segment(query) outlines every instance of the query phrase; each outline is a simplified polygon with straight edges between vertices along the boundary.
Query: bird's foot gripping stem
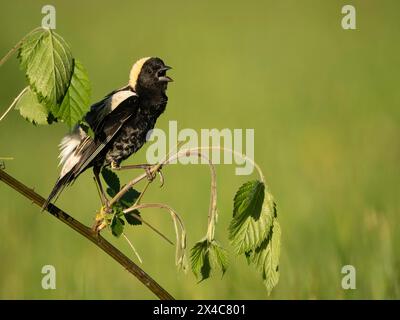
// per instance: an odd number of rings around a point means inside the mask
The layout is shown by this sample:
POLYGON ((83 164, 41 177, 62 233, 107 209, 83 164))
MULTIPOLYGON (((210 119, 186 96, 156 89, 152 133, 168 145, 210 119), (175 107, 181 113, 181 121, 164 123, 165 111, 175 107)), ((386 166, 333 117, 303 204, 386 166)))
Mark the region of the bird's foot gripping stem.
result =
POLYGON ((161 168, 161 166, 157 168, 158 169, 154 171, 152 170, 154 166, 155 165, 146 165, 148 166, 144 167, 148 181, 151 182, 156 178, 156 174, 157 172, 160 178, 160 189, 164 184, 164 177, 161 168))
POLYGON ((115 163, 111 163, 111 169, 114 170, 120 170, 139 169, 143 169, 145 170, 148 181, 151 182, 155 179, 156 175, 156 173, 158 173, 160 178, 160 186, 161 188, 164 184, 164 177, 162 171, 162 166, 158 166, 157 170, 152 169, 158 165, 148 164, 139 164, 133 165, 119 166, 119 165, 115 163))

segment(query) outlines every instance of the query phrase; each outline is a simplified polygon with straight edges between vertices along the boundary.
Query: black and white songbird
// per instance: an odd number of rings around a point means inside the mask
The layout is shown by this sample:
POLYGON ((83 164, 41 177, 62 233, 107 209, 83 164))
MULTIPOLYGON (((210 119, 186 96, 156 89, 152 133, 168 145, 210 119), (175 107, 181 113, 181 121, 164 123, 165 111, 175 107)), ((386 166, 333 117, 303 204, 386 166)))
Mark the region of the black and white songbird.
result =
POLYGON ((154 128, 157 119, 165 110, 168 98, 166 94, 167 86, 172 79, 166 75, 166 71, 170 69, 159 57, 147 57, 139 60, 134 64, 131 70, 128 85, 109 94, 102 100, 92 105, 90 111, 84 116, 84 120, 91 128, 94 134, 94 139, 89 135, 83 125, 77 125, 74 130, 63 138, 60 144, 60 163, 62 167, 60 175, 43 208, 47 207, 51 201, 59 195, 67 185, 71 184, 78 176, 88 168, 93 167, 93 172, 100 189, 103 205, 105 201, 105 195, 99 178, 99 174, 103 166, 110 166, 114 169, 118 169, 121 162, 139 150, 146 141, 146 136, 149 131, 154 128))

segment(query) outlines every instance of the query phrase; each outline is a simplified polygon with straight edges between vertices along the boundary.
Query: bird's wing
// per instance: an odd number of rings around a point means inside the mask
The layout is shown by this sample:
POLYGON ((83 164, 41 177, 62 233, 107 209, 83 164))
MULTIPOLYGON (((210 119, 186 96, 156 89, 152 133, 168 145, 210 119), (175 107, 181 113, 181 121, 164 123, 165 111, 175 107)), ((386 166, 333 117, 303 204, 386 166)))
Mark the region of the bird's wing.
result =
POLYGON ((85 120, 90 126, 94 133, 99 130, 101 130, 102 125, 106 116, 111 113, 118 108, 118 109, 122 106, 121 102, 131 97, 136 96, 136 93, 130 90, 129 91, 129 87, 124 87, 110 93, 102 100, 96 103, 91 106, 91 110, 85 115, 85 120))
POLYGON ((89 124, 95 134, 94 140, 83 130, 82 126, 77 125, 73 132, 63 138, 60 144, 61 153, 60 154, 62 169, 59 177, 44 205, 43 209, 47 207, 50 202, 59 195, 66 186, 74 181, 90 164, 93 160, 119 131, 126 121, 132 117, 136 117, 138 106, 136 93, 130 90, 128 86, 111 93, 98 103, 92 105, 91 109, 85 117, 85 121, 89 124))
POLYGON ((92 161, 104 148, 119 131, 126 121, 132 117, 135 117, 138 109, 137 96, 134 92, 125 90, 116 92, 107 98, 92 106, 91 110, 85 118, 88 123, 91 127, 95 135, 94 139, 87 135, 81 138, 80 143, 74 148, 74 152, 70 153, 68 159, 64 159, 64 165, 62 169, 61 177, 68 173, 72 173, 74 179, 87 168, 92 161))

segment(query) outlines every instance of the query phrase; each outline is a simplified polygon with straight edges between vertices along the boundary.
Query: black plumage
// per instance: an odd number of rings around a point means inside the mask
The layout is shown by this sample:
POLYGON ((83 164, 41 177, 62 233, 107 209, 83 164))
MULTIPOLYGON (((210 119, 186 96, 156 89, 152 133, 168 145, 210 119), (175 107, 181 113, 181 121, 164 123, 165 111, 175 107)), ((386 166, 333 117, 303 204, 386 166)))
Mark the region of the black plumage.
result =
POLYGON ((61 162, 63 166, 60 176, 46 202, 44 208, 49 204, 51 200, 58 196, 65 187, 71 183, 83 172, 92 166, 94 173, 97 178, 102 167, 106 166, 119 167, 120 163, 139 150, 146 141, 147 132, 154 128, 157 118, 164 112, 168 99, 166 93, 167 83, 173 80, 166 75, 166 71, 171 68, 166 66, 160 58, 143 58, 136 62, 132 68, 128 85, 107 95, 104 99, 92 105, 90 111, 85 115, 84 120, 90 127, 94 133, 94 138, 90 137, 84 129, 83 125, 78 125, 71 134, 67 135, 61 142, 61 162))

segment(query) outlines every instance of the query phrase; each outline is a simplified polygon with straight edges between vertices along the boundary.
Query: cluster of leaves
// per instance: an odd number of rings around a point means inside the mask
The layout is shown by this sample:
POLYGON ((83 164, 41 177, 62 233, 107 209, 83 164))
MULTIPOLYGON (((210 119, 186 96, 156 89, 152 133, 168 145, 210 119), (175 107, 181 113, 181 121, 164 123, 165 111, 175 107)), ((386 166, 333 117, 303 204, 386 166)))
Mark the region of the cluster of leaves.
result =
MULTIPOLYGON (((245 256, 249 264, 253 264, 260 273, 268 293, 275 287, 279 279, 279 265, 281 232, 277 217, 276 205, 271 194, 266 188, 264 183, 257 180, 246 182, 241 186, 234 197, 233 217, 229 226, 229 238, 235 254, 245 256)), ((209 277, 213 269, 220 269, 224 275, 227 265, 227 255, 225 250, 214 240, 204 239, 196 244, 191 251, 191 258, 192 270, 201 281, 209 277)))
POLYGON ((236 193, 234 200, 233 218, 229 227, 229 238, 236 254, 239 255, 244 254, 249 264, 254 264, 256 268, 261 274, 264 283, 269 294, 279 279, 279 268, 280 246, 281 230, 277 218, 276 206, 272 195, 266 188, 264 183, 256 180, 243 184, 236 193))
POLYGON ((29 85, 24 91, 18 100, 16 108, 23 117, 34 124, 50 124, 56 121, 64 122, 71 128, 80 121, 83 115, 87 112, 90 101, 91 88, 87 73, 84 67, 77 59, 73 58, 70 48, 63 38, 50 29, 39 28, 32 32, 23 39, 18 52, 18 56, 22 70, 25 72, 29 85))
POLYGON ((209 239, 205 238, 195 244, 191 251, 191 255, 190 259, 193 273, 194 273, 196 277, 202 281, 208 278, 212 275, 212 271, 216 270, 220 270, 223 276, 227 270, 228 262, 228 256, 226 250, 214 239, 210 241, 209 239))
MULTIPOLYGON (((131 189, 121 197, 121 199, 112 206, 112 212, 108 220, 111 231, 114 236, 119 237, 123 232, 125 224, 132 225, 142 225, 141 221, 136 218, 135 215, 140 216, 140 212, 137 210, 135 210, 131 213, 124 214, 123 210, 133 206, 140 195, 140 193, 134 189, 131 189)), ((113 197, 121 190, 120 181, 117 175, 112 171, 105 167, 102 170, 102 176, 107 185, 106 193, 111 197, 113 197)))

